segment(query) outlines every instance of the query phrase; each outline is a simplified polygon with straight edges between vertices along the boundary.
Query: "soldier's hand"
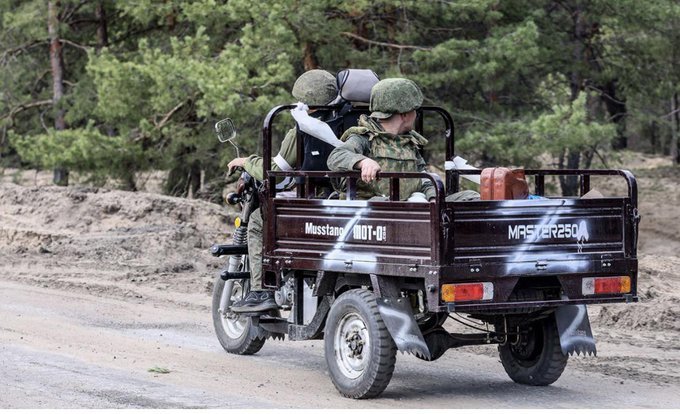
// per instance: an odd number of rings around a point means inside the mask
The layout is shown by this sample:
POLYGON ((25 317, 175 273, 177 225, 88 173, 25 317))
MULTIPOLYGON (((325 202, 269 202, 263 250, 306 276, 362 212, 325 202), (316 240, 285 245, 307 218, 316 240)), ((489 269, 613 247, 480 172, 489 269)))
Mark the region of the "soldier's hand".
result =
POLYGON ((228 175, 231 175, 235 170, 239 168, 243 168, 247 159, 248 158, 241 157, 243 158, 236 158, 229 162, 228 165, 228 175))
POLYGON ((369 158, 365 158, 357 164, 361 171, 361 179, 366 182, 369 183, 376 179, 377 175, 381 170, 380 165, 375 161, 369 158))

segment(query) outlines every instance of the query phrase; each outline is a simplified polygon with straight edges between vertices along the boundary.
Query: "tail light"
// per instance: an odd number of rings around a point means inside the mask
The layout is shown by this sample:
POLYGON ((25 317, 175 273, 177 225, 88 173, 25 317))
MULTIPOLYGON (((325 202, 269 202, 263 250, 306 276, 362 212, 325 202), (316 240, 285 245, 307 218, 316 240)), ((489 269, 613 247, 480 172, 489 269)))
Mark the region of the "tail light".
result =
POLYGON ((582 293, 584 296, 591 295, 616 294, 630 293, 631 289, 631 280, 629 276, 618 276, 616 277, 590 277, 582 279, 582 293))
POLYGON ((489 282, 482 282, 478 283, 448 284, 442 285, 441 292, 441 297, 444 302, 457 302, 468 301, 491 300, 493 297, 493 284, 489 282))

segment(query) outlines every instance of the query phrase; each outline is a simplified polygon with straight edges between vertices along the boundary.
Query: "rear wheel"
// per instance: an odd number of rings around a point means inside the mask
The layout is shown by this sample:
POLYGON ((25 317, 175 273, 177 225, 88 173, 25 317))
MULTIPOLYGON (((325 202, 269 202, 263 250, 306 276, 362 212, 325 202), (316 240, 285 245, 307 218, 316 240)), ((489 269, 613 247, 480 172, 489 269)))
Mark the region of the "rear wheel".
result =
POLYGON ((224 281, 218 275, 214 283, 212 303, 212 314, 215 331, 218 339, 223 348, 229 353, 241 355, 251 355, 257 353, 263 346, 266 340, 266 332, 253 324, 252 318, 230 312, 227 305, 242 299, 249 290, 249 280, 242 280, 224 281))
MULTIPOLYGON (((545 386, 553 383, 560 377, 566 366, 569 356, 562 353, 559 336, 554 315, 545 318, 520 327, 509 328, 507 342, 503 345, 499 345, 499 353, 501 361, 506 372, 513 381, 522 384, 540 386, 545 386)), ((501 331, 505 328, 498 325, 497 330, 501 331)))
POLYGON ((391 380, 396 360, 396 347, 379 313, 375 296, 371 291, 360 289, 355 289, 344 293, 334 302, 328 316, 324 337, 325 355, 331 378, 335 386, 343 396, 356 399, 376 397, 385 389, 391 380))

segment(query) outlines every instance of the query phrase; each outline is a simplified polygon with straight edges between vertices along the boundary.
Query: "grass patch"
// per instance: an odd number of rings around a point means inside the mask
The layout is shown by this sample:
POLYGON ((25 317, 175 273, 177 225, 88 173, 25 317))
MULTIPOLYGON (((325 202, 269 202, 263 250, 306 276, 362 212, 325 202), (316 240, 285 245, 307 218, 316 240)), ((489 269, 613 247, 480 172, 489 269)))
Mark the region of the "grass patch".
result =
POLYGON ((156 366, 151 368, 150 369, 149 367, 148 372, 162 374, 167 374, 171 372, 169 369, 161 367, 156 366))

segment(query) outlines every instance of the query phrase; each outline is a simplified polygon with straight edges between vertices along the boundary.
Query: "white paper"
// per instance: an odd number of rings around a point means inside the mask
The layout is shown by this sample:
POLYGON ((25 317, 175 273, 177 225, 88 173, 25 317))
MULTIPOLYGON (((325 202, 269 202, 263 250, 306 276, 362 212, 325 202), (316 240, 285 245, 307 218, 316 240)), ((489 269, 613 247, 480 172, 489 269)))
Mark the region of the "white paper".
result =
MULTIPOLYGON (((474 169, 478 170, 479 169, 468 164, 466 160, 459 156, 455 156, 453 161, 445 161, 445 169, 448 170, 460 169, 461 170, 470 169, 474 169)), ((461 177, 473 182, 480 184, 480 175, 462 175, 461 177)))
POLYGON ((342 142, 336 136, 328 124, 318 119, 309 116, 308 112, 308 106, 298 101, 297 107, 291 110, 291 114, 297 123, 300 130, 325 142, 335 147, 341 146, 342 142))

